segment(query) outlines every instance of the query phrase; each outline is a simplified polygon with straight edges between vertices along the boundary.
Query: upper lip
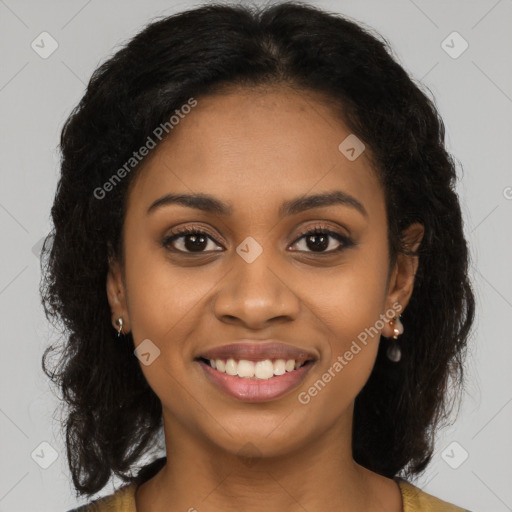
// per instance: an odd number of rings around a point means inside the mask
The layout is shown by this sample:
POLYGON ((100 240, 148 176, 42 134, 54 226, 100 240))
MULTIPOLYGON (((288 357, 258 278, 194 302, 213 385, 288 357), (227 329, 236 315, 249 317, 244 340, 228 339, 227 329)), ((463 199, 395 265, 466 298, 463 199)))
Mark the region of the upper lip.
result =
POLYGON ((287 360, 292 359, 296 361, 303 362, 316 359, 316 355, 305 349, 296 347, 276 340, 255 341, 251 340, 240 340, 235 343, 212 348, 204 351, 199 354, 198 358, 213 359, 227 359, 232 358, 238 360, 250 360, 255 361, 269 359, 283 359, 287 360))

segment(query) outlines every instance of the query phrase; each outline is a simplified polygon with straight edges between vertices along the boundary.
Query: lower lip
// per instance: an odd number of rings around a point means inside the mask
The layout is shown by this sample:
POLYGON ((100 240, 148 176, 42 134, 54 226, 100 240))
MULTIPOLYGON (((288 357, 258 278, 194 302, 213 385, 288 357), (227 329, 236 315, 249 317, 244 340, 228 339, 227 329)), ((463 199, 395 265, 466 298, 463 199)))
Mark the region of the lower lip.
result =
POLYGON ((266 379, 255 379, 243 378, 236 376, 232 376, 214 369, 202 360, 197 361, 210 381, 227 394, 242 401, 249 402, 261 402, 279 398, 298 386, 302 382, 315 362, 311 361, 294 371, 266 379))

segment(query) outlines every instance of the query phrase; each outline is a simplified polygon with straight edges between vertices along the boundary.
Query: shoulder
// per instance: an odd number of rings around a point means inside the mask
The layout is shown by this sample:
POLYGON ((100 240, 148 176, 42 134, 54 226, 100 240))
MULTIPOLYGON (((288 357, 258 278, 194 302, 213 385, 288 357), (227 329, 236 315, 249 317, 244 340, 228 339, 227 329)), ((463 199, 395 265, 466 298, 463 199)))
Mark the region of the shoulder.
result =
POLYGON ((439 499, 423 491, 414 485, 401 478, 396 478, 402 493, 403 507, 403 512, 471 512, 467 510, 439 499))
POLYGON ((135 503, 135 496, 136 484, 132 483, 121 487, 112 494, 100 498, 74 509, 67 511, 70 512, 136 512, 135 503))

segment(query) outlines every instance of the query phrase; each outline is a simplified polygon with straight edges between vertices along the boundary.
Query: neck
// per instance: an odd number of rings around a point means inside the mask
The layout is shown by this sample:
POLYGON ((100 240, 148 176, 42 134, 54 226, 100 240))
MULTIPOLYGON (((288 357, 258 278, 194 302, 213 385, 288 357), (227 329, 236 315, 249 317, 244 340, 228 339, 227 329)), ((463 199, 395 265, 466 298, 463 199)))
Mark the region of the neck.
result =
POLYGON ((307 441, 302 440, 294 447, 287 446, 286 453, 282 453, 269 441, 272 433, 262 443, 248 443, 238 450, 217 446, 164 414, 164 423, 167 461, 165 466, 152 478, 138 487, 136 495, 137 511, 156 510, 167 512, 188 510, 236 512, 243 510, 247 512, 265 511, 270 512, 316 510, 343 512, 354 511, 401 511, 401 500, 396 483, 369 471, 356 463, 352 458, 351 441, 351 421, 339 421, 321 435, 307 441), (394 496, 385 506, 383 496, 394 496))

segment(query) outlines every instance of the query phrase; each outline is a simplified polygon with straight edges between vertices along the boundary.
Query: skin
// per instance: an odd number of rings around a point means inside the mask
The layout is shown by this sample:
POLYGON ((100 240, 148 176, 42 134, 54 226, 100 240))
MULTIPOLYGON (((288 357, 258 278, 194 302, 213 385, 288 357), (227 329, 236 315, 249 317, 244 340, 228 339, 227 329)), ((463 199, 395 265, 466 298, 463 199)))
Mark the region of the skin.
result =
MULTIPOLYGON (((149 366, 140 365, 148 382, 162 402, 167 466, 136 490, 137 512, 190 510, 192 506, 201 512, 220 511, 401 511, 402 505, 398 483, 361 467, 352 459, 351 436, 354 400, 369 377, 376 358, 379 336, 370 337, 367 344, 307 405, 298 402, 298 394, 309 389, 350 347, 357 336, 397 303, 405 310, 413 289, 417 257, 400 255, 393 269, 389 269, 384 193, 365 153, 350 162, 337 147, 351 132, 315 95, 282 87, 267 89, 232 89, 223 94, 198 98, 198 105, 174 128, 171 136, 149 154, 130 190, 124 229, 125 268, 112 259, 106 285, 113 323, 122 315, 124 333, 132 331, 136 346, 148 337, 162 352, 149 366), (312 351, 318 358, 303 384, 280 398, 260 403, 246 403, 233 398, 211 384, 194 358, 202 351, 244 338, 261 339, 273 338, 312 351), (363 204, 368 216, 347 205, 332 205, 308 210, 280 219, 277 211, 283 201, 302 196, 336 190, 347 192, 363 204), (174 204, 145 213, 154 200, 170 193, 206 193, 231 204, 234 213, 226 217, 174 204), (331 237, 327 248, 316 250, 300 232, 319 225, 349 237, 357 244, 328 256, 321 253, 339 248, 341 243, 331 237), (161 242, 177 225, 199 227, 211 236, 201 253, 179 254, 190 247, 190 237, 182 237, 165 248, 161 242), (264 252, 249 265, 235 250, 248 235, 258 242, 264 252), (239 453, 250 442, 257 452, 249 464, 239 453)), ((417 249, 423 233, 422 225, 414 224, 406 232, 411 248, 417 249)), ((392 337, 392 327, 387 321, 378 334, 392 337)))

